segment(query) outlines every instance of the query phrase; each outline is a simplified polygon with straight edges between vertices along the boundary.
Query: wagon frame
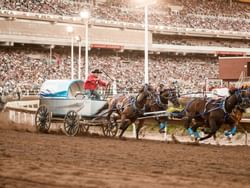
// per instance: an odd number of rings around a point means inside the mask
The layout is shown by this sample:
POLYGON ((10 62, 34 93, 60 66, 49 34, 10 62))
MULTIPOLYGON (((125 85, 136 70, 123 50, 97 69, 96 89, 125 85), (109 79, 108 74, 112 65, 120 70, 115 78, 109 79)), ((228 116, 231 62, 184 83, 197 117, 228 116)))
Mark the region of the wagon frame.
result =
POLYGON ((89 131, 89 126, 101 126, 104 136, 110 136, 115 137, 118 131, 118 125, 107 121, 104 113, 100 115, 96 115, 97 111, 105 105, 107 101, 106 95, 107 91, 103 92, 103 96, 101 100, 95 100, 92 96, 88 96, 85 92, 83 88, 83 81, 79 80, 48 80, 43 83, 41 88, 39 102, 39 107, 36 112, 35 119, 35 124, 37 131, 45 133, 49 132, 52 123, 63 123, 63 130, 66 135, 70 136, 74 136, 78 134, 78 133, 85 134, 89 131))

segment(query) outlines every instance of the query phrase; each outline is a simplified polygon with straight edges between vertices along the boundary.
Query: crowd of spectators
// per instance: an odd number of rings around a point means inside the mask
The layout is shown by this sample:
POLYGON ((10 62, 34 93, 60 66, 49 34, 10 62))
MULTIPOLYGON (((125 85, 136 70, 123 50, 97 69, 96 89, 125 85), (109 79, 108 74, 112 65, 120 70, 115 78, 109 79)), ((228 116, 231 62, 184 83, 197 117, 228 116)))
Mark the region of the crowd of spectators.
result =
POLYGON ((233 1, 230 5, 229 1, 221 0, 208 0, 210 1, 204 0, 174 0, 177 4, 179 3, 182 7, 183 5, 183 13, 192 14, 198 14, 209 15, 234 17, 249 18, 248 14, 250 10, 249 5, 245 3, 241 3, 237 1, 233 1))
MULTIPOLYGON (((168 85, 170 88, 173 82, 177 82, 181 89, 181 93, 198 92, 202 92, 204 85, 204 80, 207 78, 218 78, 218 66, 214 58, 202 57, 198 57, 192 56, 192 57, 169 55, 150 55, 149 64, 149 77, 150 83, 156 86, 160 83, 168 85)), ((144 58, 143 54, 133 54, 128 57, 123 55, 119 56, 110 56, 99 54, 98 56, 94 55, 91 58, 91 62, 94 67, 103 69, 111 73, 113 77, 117 80, 118 88, 123 91, 130 91, 128 90, 136 91, 144 81, 144 58)))
MULTIPOLYGON (((0 87, 4 88, 6 94, 15 91, 16 87, 21 87, 22 91, 29 90, 36 90, 40 88, 42 83, 47 79, 71 79, 71 70, 70 66, 71 62, 69 50, 64 51, 56 49, 53 53, 52 60, 50 60, 49 50, 31 48, 33 49, 16 49, 13 47, 4 50, 0 52, 0 87)), ((181 56, 158 54, 160 55, 149 55, 149 77, 150 83, 156 86, 160 83, 167 85, 170 87, 172 83, 177 81, 181 89, 182 93, 202 91, 205 78, 218 78, 218 66, 215 58, 190 56, 181 56)), ((115 53, 99 51, 100 52, 90 52, 89 61, 90 70, 97 68, 104 71, 109 74, 109 76, 115 79, 117 83, 118 92, 136 92, 140 86, 144 83, 144 58, 143 53, 136 52, 128 53, 127 52, 116 54, 115 53)), ((75 70, 78 70, 78 58, 76 53, 75 55, 74 64, 75 70)), ((83 65, 81 70, 82 74, 82 78, 84 78, 84 58, 82 58, 83 65)), ((77 72, 75 72, 74 78, 77 78, 77 72)), ((105 73, 101 75, 105 77, 105 73)), ((107 76, 105 79, 109 79, 107 76)))
MULTIPOLYGON (((250 4, 233 1, 230 5, 228 1, 208 0, 158 0, 157 3, 149 6, 149 24, 156 25, 163 25, 172 27, 193 28, 236 31, 244 31, 248 32, 250 29, 250 4)), ((52 62, 49 57, 49 50, 43 49, 14 49, 6 49, 0 52, 0 86, 6 94, 12 92, 19 86, 24 90, 37 90, 46 79, 68 79, 71 77, 70 72, 70 55, 68 51, 64 52, 60 51, 53 53, 52 62)), ((144 13, 143 8, 139 8, 133 4, 128 0, 110 0, 103 4, 93 4, 86 0, 85 2, 64 0, 42 0, 38 1, 34 0, 11 0, 7 1, 0 1, 0 10, 11 10, 37 13, 55 15, 79 16, 79 12, 84 9, 91 10, 91 19, 99 19, 143 24, 144 20, 144 13)), ((170 86, 173 81, 177 81, 183 92, 194 92, 203 90, 205 78, 218 78, 218 67, 215 57, 209 57, 164 55, 150 55, 149 62, 149 76, 150 82, 156 85, 161 82, 170 86)), ((117 55, 101 52, 102 53, 91 52, 89 59, 91 69, 97 68, 104 70, 117 80, 118 89, 125 92, 130 91, 136 91, 143 82, 144 78, 144 58, 143 54, 134 52, 128 53, 121 53, 117 55)), ((196 37, 180 36, 153 35, 153 43, 183 45, 233 47, 239 47, 250 48, 249 43, 242 40, 209 39, 196 37)), ((75 68, 77 71, 77 58, 75 58, 75 68)), ((84 73, 83 68, 80 72, 84 73)))
POLYGON ((70 72, 69 67, 70 58, 68 59, 67 57, 63 60, 64 66, 58 66, 58 64, 52 63, 48 60, 48 53, 42 52, 40 49, 39 51, 27 49, 28 50, 12 50, 8 49, 0 52, 0 86, 3 90, 4 94, 13 93, 19 87, 21 87, 22 91, 31 91, 38 90, 45 79, 62 79, 69 76, 70 72))
MULTIPOLYGON (((250 21, 249 17, 250 13, 250 4, 233 1, 231 5, 226 1, 211 0, 207 1, 195 0, 159 0, 155 5, 149 6, 149 24, 154 25, 161 25, 186 28, 194 28, 218 30, 237 31, 248 32, 250 29, 250 21)), ((144 23, 144 12, 142 8, 135 8, 136 4, 129 4, 130 0, 124 0, 120 1, 116 0, 112 0, 100 5, 94 5, 89 3, 85 3, 57 0, 53 1, 47 0, 36 1, 30 0, 11 0, 7 1, 1 1, 0 6, 2 10, 13 10, 46 14, 65 15, 74 16, 79 15, 79 12, 83 9, 89 9, 91 12, 91 19, 100 19, 125 22, 134 23, 144 23)))
POLYGON ((247 40, 239 39, 229 39, 217 38, 197 37, 192 36, 174 35, 165 35, 153 34, 153 43, 162 44, 180 45, 195 46, 213 46, 220 47, 239 48, 250 48, 250 44, 247 40))

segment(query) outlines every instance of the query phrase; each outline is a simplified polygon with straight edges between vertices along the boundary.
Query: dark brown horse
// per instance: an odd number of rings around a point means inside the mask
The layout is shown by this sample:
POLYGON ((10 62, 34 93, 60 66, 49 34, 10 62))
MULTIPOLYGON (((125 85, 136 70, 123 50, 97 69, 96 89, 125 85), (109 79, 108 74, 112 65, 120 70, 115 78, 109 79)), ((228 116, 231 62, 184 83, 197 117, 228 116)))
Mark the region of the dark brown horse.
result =
POLYGON ((235 121, 231 115, 232 111, 239 105, 242 109, 249 107, 250 103, 249 97, 250 97, 248 90, 234 90, 230 96, 225 99, 212 100, 210 99, 196 99, 188 103, 185 109, 186 116, 185 119, 185 128, 187 129, 190 136, 194 136, 196 140, 204 140, 213 136, 216 138, 216 133, 223 123, 230 125, 232 134, 235 134, 236 130, 235 121), (197 128, 204 126, 209 128, 209 131, 205 137, 199 138, 199 135, 197 131, 197 128))
MULTIPOLYGON (((245 111, 246 110, 237 105, 232 111, 226 119, 224 123, 224 124, 228 124, 230 126, 230 130, 225 131, 224 134, 227 138, 229 141, 236 133, 237 127, 239 124, 242 118, 243 114, 245 111)), ((209 134, 210 130, 211 131, 209 127, 205 124, 204 123, 204 127, 201 127, 201 132, 202 130, 205 134, 209 134)), ((214 138, 215 139, 216 139, 215 135, 214 138)))
MULTIPOLYGON (((151 112, 162 111, 166 111, 168 107, 168 102, 170 101, 176 107, 180 105, 178 101, 178 97, 179 95, 176 89, 168 88, 169 89, 164 89, 158 94, 152 95, 154 96, 148 99, 147 100, 146 105, 145 112, 151 112)), ((166 116, 162 116, 154 119, 159 123, 160 127, 160 133, 166 126, 167 128, 167 123, 168 117, 166 116)), ((136 131, 136 139, 139 139, 139 134, 140 130, 143 126, 145 119, 141 119, 139 120, 138 121, 136 131)))
MULTIPOLYGON (((139 90, 139 91, 136 97, 129 95, 118 95, 114 96, 110 101, 109 100, 106 106, 108 106, 107 119, 110 123, 119 121, 120 119, 120 127, 121 131, 119 137, 121 138, 128 127, 131 124, 140 116, 142 116, 145 110, 145 105, 147 101, 147 99, 151 97, 154 94, 155 90, 150 85, 146 84, 139 90)), ((104 108, 98 111, 98 113, 99 113, 106 108, 104 106, 104 108)))

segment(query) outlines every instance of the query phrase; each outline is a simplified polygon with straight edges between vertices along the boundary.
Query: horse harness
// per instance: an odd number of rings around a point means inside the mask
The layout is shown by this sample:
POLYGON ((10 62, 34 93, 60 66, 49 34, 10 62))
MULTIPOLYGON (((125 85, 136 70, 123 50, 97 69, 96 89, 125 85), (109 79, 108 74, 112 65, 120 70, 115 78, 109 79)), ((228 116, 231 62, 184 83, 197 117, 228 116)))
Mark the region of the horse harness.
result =
POLYGON ((225 107, 225 103, 227 99, 226 97, 225 99, 221 99, 215 100, 211 99, 206 102, 203 114, 200 115, 206 115, 213 111, 220 109, 223 110, 224 114, 224 121, 225 121, 229 118, 229 114, 232 112, 228 112, 225 107), (218 106, 209 110, 207 110, 207 108, 209 104, 215 105, 218 106))
MULTIPOLYGON (((219 109, 223 110, 224 114, 224 121, 225 121, 229 118, 229 114, 233 111, 228 111, 226 110, 225 105, 226 101, 229 97, 225 98, 216 100, 212 99, 211 99, 206 102, 205 107, 203 113, 197 114, 196 117, 203 116, 201 115, 206 115, 211 112, 219 109), (218 106, 209 110, 207 110, 207 108, 209 104, 215 105, 218 106)), ((241 93, 242 92, 237 91, 236 95, 238 102, 236 103, 239 103, 239 101, 243 102, 244 100, 244 103, 247 99, 249 101, 248 97, 243 97, 241 93), (239 98, 240 96, 240 100, 239 98)), ((229 102, 228 102, 229 104, 231 103, 229 102)))
POLYGON ((156 94, 156 96, 155 96, 153 101, 155 102, 151 105, 157 104, 156 105, 162 109, 167 109, 168 105, 168 103, 163 103, 160 98, 160 94, 156 94))
POLYGON ((118 111, 122 112, 129 106, 131 106, 133 110, 134 113, 138 113, 141 114, 141 113, 143 114, 145 110, 145 104, 144 107, 141 109, 136 106, 136 98, 133 96, 125 95, 124 99, 121 101, 117 102, 116 106, 117 110, 120 110, 118 111))
MULTIPOLYGON (((168 101, 165 103, 162 102, 161 98, 161 94, 157 93, 155 99, 155 103, 152 104, 156 104, 162 109, 167 109, 168 107, 168 101)), ((168 90, 169 92, 169 96, 167 97, 162 96, 168 100, 170 100, 175 97, 173 94, 174 92, 170 89, 168 90)))

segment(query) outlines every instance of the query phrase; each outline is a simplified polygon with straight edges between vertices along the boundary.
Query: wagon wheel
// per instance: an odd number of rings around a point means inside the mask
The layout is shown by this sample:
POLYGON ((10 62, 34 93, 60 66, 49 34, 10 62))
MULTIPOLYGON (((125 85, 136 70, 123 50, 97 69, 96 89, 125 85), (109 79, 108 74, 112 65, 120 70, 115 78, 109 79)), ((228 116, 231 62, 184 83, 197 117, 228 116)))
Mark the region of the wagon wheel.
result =
POLYGON ((37 110, 35 117, 35 122, 36 130, 40 132, 46 133, 48 132, 51 125, 51 113, 50 113, 45 105, 41 105, 37 110))
POLYGON ((79 128, 79 132, 82 134, 84 134, 88 133, 89 127, 90 126, 86 124, 86 120, 82 120, 84 121, 81 121, 79 128))
POLYGON ((65 115, 64 122, 64 126, 65 134, 69 136, 74 136, 78 133, 79 129, 79 117, 77 113, 78 112, 76 112, 72 110, 70 111, 65 115))
POLYGON ((117 121, 113 120, 109 121, 107 122, 109 123, 104 124, 102 128, 103 129, 103 133, 106 137, 107 136, 115 137, 118 131, 118 126, 117 121))

